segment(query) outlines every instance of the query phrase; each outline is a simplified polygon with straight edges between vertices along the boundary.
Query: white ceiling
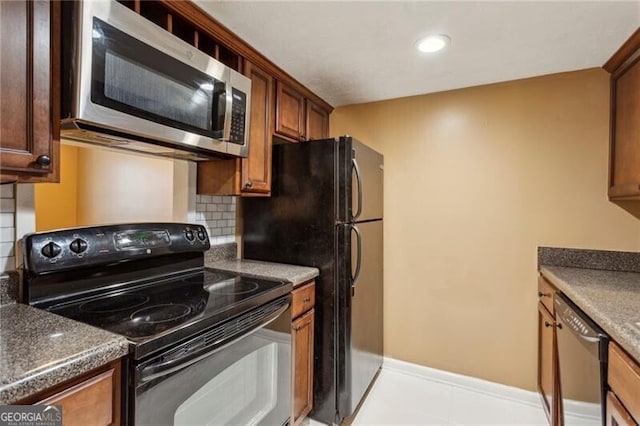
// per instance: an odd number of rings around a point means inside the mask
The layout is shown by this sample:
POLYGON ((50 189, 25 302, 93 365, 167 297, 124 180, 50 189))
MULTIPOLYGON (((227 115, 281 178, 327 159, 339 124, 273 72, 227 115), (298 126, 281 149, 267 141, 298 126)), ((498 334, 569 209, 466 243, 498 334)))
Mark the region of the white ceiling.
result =
POLYGON ((303 84, 334 106, 360 103, 434 92, 592 67, 600 67, 640 24, 640 1, 571 1, 567 2, 481 1, 468 2, 436 1, 388 1, 384 2, 340 1, 225 1, 195 0, 202 8, 303 84), (448 34, 453 41, 447 50, 436 54, 421 54, 412 46, 419 36, 431 32, 448 34))

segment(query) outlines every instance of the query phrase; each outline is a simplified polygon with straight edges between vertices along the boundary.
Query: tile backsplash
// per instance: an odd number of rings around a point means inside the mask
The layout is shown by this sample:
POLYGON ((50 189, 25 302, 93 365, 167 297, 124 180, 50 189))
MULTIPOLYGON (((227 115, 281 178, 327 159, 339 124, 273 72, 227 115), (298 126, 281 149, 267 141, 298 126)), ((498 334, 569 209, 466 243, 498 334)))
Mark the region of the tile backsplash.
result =
POLYGON ((0 186, 0 274, 7 271, 15 270, 15 215, 16 208, 15 195, 15 184, 4 184, 0 186))
POLYGON ((196 223, 205 226, 209 234, 210 240, 212 245, 224 244, 235 241, 236 213, 236 198, 231 196, 217 196, 197 195, 195 212, 196 216, 196 223))
MULTIPOLYGON (((236 198, 229 196, 216 196, 196 195, 196 222, 206 227, 212 245, 226 244, 235 242, 236 212, 236 198)), ((0 185, 0 275, 5 272, 15 270, 16 215, 16 186, 12 184, 0 185)))

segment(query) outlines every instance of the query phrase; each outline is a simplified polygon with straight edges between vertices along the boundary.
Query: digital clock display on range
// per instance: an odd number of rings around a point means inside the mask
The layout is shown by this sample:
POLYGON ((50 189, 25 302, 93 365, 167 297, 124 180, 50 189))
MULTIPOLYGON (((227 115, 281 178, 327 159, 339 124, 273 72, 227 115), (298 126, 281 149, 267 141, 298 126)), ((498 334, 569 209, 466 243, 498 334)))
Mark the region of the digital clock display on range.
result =
POLYGON ((126 250, 152 248, 165 247, 170 245, 170 237, 168 231, 164 230, 132 230, 116 233, 114 236, 115 247, 119 250, 126 250))

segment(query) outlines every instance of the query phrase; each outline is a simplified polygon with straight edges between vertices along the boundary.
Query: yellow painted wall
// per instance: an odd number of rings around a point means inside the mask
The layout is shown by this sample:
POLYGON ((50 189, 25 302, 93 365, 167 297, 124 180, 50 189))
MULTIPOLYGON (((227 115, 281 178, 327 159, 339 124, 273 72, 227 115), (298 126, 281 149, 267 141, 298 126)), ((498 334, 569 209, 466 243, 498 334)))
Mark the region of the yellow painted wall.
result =
POLYGON ((79 151, 78 162, 78 175, 82 177, 78 184, 78 226, 127 222, 169 222, 173 220, 173 160, 163 158, 132 154, 126 151, 108 150, 92 148, 84 148, 79 151))
POLYGON ((337 108, 331 116, 331 134, 351 134, 385 155, 385 269, 385 355, 395 358, 528 389, 535 390, 537 333, 537 246, 551 246, 638 251, 640 244, 639 220, 607 200, 609 92, 608 75, 600 68, 426 95, 337 108))
POLYGON ((78 178, 77 169, 78 147, 66 145, 62 144, 60 151, 61 160, 60 177, 60 183, 44 183, 34 185, 35 191, 36 227, 36 231, 42 231, 76 226, 77 220, 77 188, 78 178))
POLYGON ((35 184, 36 231, 42 231, 70 227, 132 222, 166 222, 187 220, 189 197, 189 164, 184 161, 134 154, 124 151, 111 150, 96 147, 61 144, 61 179, 59 184, 35 184))

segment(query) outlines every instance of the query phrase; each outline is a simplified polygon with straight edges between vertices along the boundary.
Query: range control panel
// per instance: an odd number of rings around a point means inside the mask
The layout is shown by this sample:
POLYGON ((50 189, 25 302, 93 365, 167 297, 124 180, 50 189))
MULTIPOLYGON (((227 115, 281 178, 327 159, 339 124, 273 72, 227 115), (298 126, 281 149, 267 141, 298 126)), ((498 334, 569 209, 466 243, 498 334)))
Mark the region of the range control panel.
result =
POLYGON ((141 223, 137 224, 114 225, 69 229, 31 234, 24 237, 25 268, 28 273, 37 275, 64 270, 162 255, 173 253, 195 252, 208 250, 210 246, 208 234, 203 226, 194 224, 174 223, 141 223))

